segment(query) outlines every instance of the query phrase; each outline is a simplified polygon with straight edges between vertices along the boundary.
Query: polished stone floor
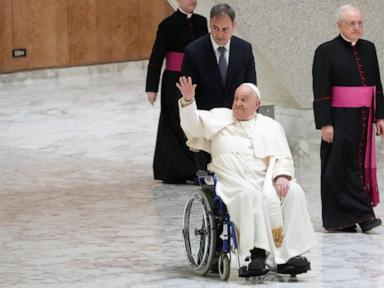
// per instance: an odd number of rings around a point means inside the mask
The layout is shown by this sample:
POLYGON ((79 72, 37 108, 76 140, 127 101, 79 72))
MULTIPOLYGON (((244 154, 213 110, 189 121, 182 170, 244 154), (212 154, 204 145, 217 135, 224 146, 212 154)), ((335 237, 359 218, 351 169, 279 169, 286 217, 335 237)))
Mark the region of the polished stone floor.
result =
MULTIPOLYGON (((54 71, 0 75, 0 287, 83 287, 246 287, 250 286, 271 287, 362 287, 377 288, 384 287, 384 226, 369 234, 329 234, 322 231, 320 219, 319 178, 318 160, 298 161, 297 177, 307 194, 309 209, 318 239, 318 245, 307 255, 312 263, 312 271, 293 279, 270 274, 261 282, 247 282, 237 277, 234 260, 229 282, 221 282, 215 274, 204 277, 193 275, 185 260, 181 236, 182 216, 185 202, 197 188, 192 185, 164 185, 153 180, 151 167, 159 112, 159 102, 152 106, 148 104, 143 90, 145 73, 143 62, 126 66, 67 69, 54 71)), ((376 208, 377 216, 384 217, 383 204, 376 208)), ((317 150, 309 150, 310 154, 318 154, 317 150)), ((383 178, 379 176, 380 186, 383 178)))

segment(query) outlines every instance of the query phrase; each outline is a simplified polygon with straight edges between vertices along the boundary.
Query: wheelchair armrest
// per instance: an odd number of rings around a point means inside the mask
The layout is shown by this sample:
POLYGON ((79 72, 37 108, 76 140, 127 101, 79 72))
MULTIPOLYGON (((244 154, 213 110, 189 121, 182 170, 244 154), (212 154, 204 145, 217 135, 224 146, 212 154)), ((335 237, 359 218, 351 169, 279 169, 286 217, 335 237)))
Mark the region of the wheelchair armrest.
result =
POLYGON ((205 170, 198 170, 196 173, 198 182, 201 187, 208 186, 213 186, 213 189, 215 189, 217 179, 214 172, 205 170))

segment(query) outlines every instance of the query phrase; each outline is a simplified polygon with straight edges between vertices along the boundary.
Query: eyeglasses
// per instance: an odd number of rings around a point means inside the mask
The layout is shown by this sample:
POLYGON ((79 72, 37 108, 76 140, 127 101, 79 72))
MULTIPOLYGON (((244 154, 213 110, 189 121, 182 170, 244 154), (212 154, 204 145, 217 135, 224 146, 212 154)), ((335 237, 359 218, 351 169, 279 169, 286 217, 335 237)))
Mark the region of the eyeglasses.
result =
POLYGON ((357 26, 360 28, 361 27, 363 27, 363 22, 361 21, 343 21, 347 26, 351 28, 357 26))

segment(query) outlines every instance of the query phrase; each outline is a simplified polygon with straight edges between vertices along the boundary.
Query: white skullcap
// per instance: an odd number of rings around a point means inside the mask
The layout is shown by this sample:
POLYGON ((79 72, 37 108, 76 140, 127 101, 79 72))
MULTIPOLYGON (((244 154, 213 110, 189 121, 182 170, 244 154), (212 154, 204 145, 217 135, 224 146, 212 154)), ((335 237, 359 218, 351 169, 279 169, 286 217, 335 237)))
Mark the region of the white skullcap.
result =
POLYGON ((239 86, 246 86, 252 89, 255 93, 258 98, 259 102, 261 99, 261 95, 259 90, 257 86, 252 83, 243 83, 239 86))

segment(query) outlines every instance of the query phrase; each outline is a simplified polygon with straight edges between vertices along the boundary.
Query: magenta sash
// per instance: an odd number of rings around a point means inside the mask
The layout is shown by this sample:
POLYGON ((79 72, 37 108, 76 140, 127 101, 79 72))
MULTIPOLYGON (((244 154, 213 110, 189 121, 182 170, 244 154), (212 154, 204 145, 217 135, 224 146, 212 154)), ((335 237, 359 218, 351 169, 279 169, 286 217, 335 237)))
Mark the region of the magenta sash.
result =
POLYGON ((183 55, 185 55, 181 52, 167 52, 166 55, 166 70, 180 72, 182 67, 183 55))
POLYGON ((373 207, 379 203, 379 195, 376 172, 375 134, 373 132, 373 124, 375 116, 376 101, 376 86, 359 86, 355 87, 335 86, 332 89, 332 107, 349 108, 368 107, 369 109, 367 139, 365 154, 364 169, 365 167, 365 177, 364 181, 365 188, 371 199, 373 207))

